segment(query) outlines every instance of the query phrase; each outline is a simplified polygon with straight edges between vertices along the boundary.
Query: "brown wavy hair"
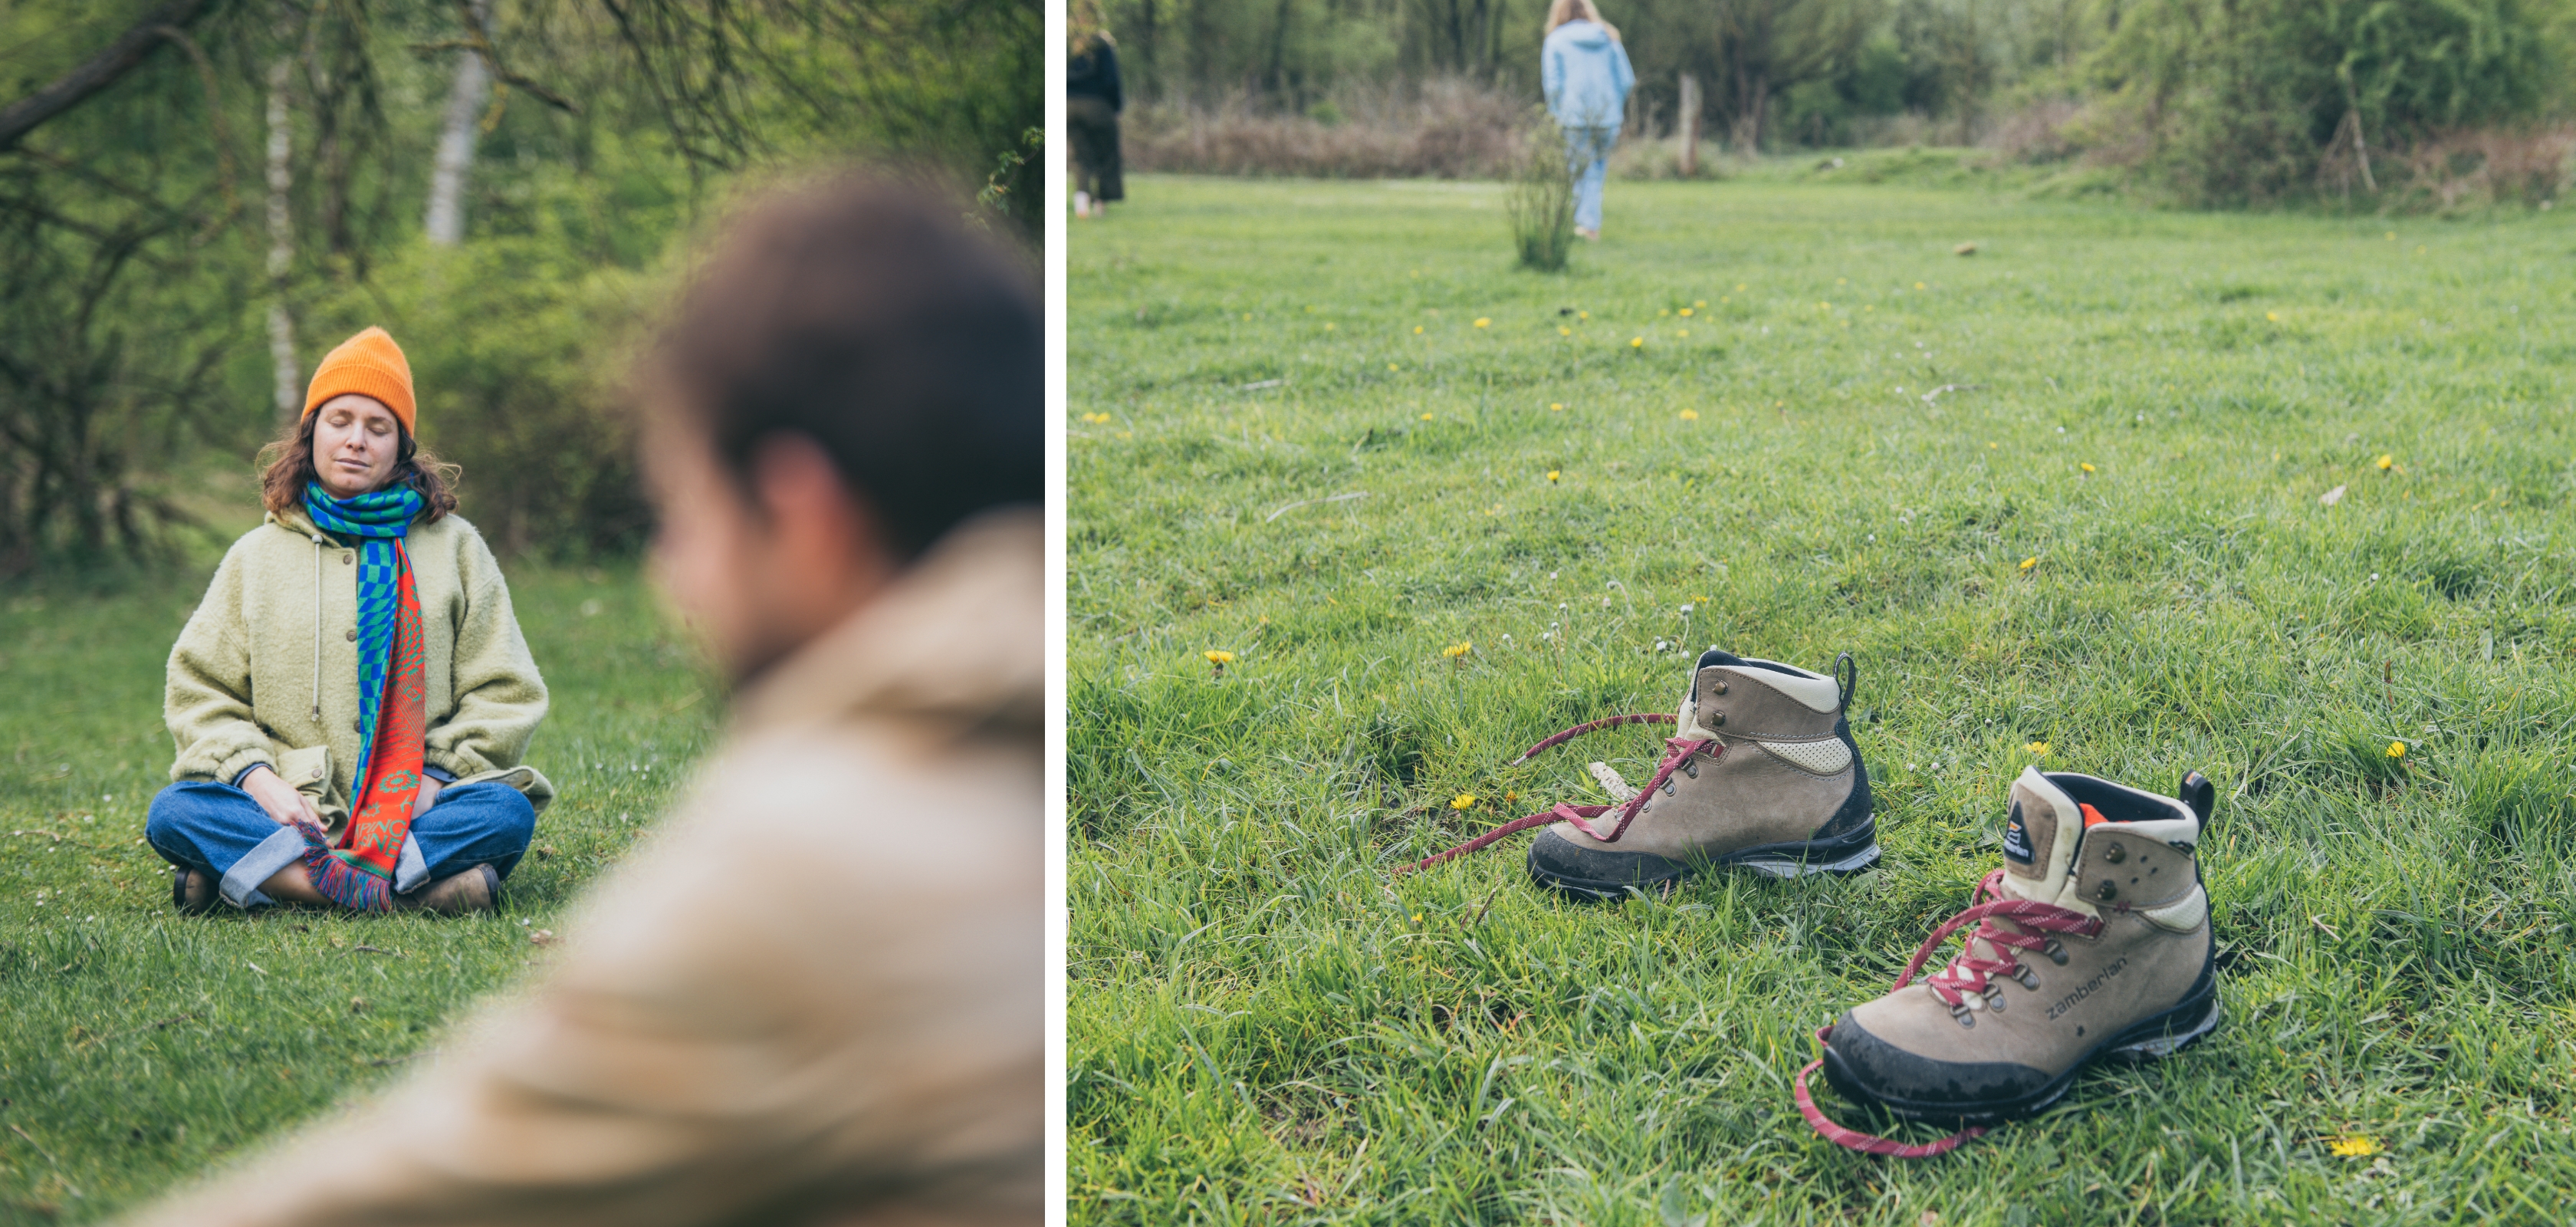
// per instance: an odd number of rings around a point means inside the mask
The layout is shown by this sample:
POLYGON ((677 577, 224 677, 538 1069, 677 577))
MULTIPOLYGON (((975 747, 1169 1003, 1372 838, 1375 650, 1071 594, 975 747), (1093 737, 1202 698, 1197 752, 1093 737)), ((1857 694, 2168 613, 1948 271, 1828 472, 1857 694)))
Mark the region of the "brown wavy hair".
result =
MULTIPOLYGON (((309 413, 260 451, 264 466, 261 478, 262 502, 269 511, 282 515, 301 507, 306 486, 319 480, 313 461, 313 437, 319 414, 309 413)), ((417 523, 430 524, 454 511, 458 503, 455 489, 462 470, 418 446, 411 432, 398 424, 397 459, 387 481, 405 483, 422 496, 426 509, 417 523)))

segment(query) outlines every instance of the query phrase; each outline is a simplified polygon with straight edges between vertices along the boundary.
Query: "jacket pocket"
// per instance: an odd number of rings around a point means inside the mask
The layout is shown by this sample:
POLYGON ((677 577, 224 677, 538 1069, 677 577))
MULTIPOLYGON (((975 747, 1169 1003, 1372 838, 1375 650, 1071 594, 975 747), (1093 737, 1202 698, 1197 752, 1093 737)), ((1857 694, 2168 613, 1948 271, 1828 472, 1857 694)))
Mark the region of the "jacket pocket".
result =
POLYGON ((278 755, 277 770, 279 775, 319 807, 331 789, 332 773, 329 747, 325 745, 284 751, 278 755))

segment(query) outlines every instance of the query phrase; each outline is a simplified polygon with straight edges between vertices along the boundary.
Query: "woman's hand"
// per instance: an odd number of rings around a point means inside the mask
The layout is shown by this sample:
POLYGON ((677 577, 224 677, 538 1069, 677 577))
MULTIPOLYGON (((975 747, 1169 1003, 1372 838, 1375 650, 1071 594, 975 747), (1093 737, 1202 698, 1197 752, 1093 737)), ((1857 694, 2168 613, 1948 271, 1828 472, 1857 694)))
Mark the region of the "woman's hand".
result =
POLYGON ((291 826, 300 819, 321 827, 321 817, 308 798, 286 782, 269 767, 263 765, 253 769, 240 785, 272 820, 283 826, 291 826))
POLYGON ((422 814, 434 805, 443 787, 440 781, 424 774, 411 808, 411 821, 417 822, 422 814))

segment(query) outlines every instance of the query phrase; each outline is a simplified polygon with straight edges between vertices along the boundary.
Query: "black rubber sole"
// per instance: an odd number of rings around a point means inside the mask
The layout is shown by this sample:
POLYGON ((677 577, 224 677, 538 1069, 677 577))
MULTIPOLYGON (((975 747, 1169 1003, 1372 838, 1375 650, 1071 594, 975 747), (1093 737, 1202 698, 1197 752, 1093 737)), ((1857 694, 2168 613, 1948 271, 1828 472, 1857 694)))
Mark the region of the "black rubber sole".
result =
POLYGON ((2093 1047, 2056 1078, 2029 1093, 1992 1100, 1929 1102, 1878 1093, 1863 1085, 1827 1039, 1822 1065, 1829 1084, 1848 1101, 1876 1108, 1894 1117, 1951 1127, 1990 1126, 2038 1114, 2065 1096, 2083 1071, 2099 1060, 2119 1060, 2134 1063, 2171 1056, 2193 1045, 2216 1029, 2221 1015, 2213 966, 2206 966, 2192 989, 2179 1004, 2121 1030, 2093 1047))
POLYGON ((1784 879, 1818 873, 1849 874, 1865 869, 1879 858, 1874 819, 1865 819, 1859 826, 1839 836, 1818 840, 1763 845, 1704 860, 1678 861, 1647 853, 1606 852, 1580 848, 1549 830, 1541 830, 1528 855, 1529 873, 1542 885, 1571 894, 1600 899, 1624 898, 1630 892, 1666 887, 1704 869, 1746 868, 1784 879))

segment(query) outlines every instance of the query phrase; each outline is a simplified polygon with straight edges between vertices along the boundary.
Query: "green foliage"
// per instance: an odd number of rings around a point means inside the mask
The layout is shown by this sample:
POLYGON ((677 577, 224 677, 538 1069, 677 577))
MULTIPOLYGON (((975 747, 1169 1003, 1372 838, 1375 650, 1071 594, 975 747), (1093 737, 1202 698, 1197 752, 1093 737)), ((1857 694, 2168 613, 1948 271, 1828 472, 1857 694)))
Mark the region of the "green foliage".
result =
POLYGON ((1082 228, 1068 253, 1068 1159, 1072 1222, 1864 1223, 2552 1222, 2576 1176, 2576 815, 2566 766, 2575 756, 2576 427, 2564 337, 2576 314, 2559 213, 2442 224, 2204 214, 1746 176, 1721 185, 1613 184, 1609 238, 1566 277, 1522 276, 1492 238, 1504 185, 1258 183, 1140 178, 1118 226, 1082 228), (2220 789, 2205 853, 2226 1022, 2179 1059, 2087 1073, 2060 1107, 1931 1163, 1870 1161, 1812 1137, 1788 1097, 1817 1025, 1884 990, 1918 942, 1999 862, 2002 788, 2041 740, 2052 765, 2165 788, 2198 768, 2220 789), (1710 644, 1811 665, 1859 657, 1858 740, 1877 786, 1883 867, 1853 881, 1699 877, 1668 898, 1576 906, 1530 885, 1519 839, 1415 876, 1393 868, 1556 800, 1600 801, 1580 764, 1605 757, 1635 780, 1662 748, 1653 729, 1607 732, 1519 767, 1517 752, 1580 719, 1675 706, 1688 650, 1710 644), (2329 1152, 2349 1132, 2386 1146, 2386 1163, 2329 1152))
MULTIPOLYGON (((350 1093, 407 1074, 465 1008, 510 984, 549 957, 527 935, 555 927, 577 893, 636 846, 709 739, 719 715, 697 656, 631 567, 586 573, 512 565, 512 598, 555 703, 529 754, 561 791, 537 825, 536 850, 511 875, 503 914, 476 918, 364 917, 294 908, 182 918, 169 910, 168 867, 140 840, 150 797, 166 783, 171 744, 160 723, 161 663, 211 568, 165 572, 99 592, 60 579, 0 586, 0 1039, 0 1132, 0 1224, 105 1221, 293 1127, 350 1093)), ((236 502, 225 527, 254 523, 255 510, 236 502)))
POLYGON ((2383 151, 2453 128, 2537 119, 2564 68, 2542 26, 2548 5, 2509 0, 2161 0, 2133 8, 2089 61, 2095 84, 2106 95, 2107 127, 2133 126, 2154 142, 2153 167, 2183 201, 2203 205, 2246 205, 2313 192, 2329 146, 2351 147, 2353 127, 2383 151))

